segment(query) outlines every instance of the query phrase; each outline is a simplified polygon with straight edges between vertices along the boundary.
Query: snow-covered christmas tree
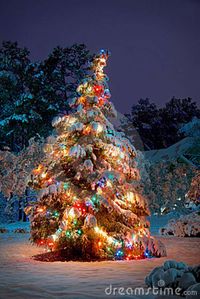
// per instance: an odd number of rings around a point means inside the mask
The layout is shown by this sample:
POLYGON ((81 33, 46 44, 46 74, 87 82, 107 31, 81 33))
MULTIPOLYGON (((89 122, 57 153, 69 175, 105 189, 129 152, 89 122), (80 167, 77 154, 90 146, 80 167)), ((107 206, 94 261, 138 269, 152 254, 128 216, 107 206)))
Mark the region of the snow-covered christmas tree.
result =
POLYGON ((165 249, 162 244, 149 235, 149 222, 145 219, 149 214, 147 203, 144 197, 138 193, 137 182, 139 178, 139 173, 135 163, 136 151, 124 134, 116 131, 107 117, 116 115, 115 109, 110 101, 110 92, 108 86, 108 78, 103 71, 109 55, 108 51, 102 50, 95 56, 91 64, 91 74, 81 82, 77 90, 79 96, 70 100, 71 114, 55 118, 52 125, 56 128, 57 135, 49 137, 45 148, 46 156, 44 161, 33 172, 31 185, 39 189, 38 202, 32 207, 27 207, 31 214, 31 240, 38 245, 45 245, 50 251, 63 251, 67 259, 133 259, 165 255, 165 249))

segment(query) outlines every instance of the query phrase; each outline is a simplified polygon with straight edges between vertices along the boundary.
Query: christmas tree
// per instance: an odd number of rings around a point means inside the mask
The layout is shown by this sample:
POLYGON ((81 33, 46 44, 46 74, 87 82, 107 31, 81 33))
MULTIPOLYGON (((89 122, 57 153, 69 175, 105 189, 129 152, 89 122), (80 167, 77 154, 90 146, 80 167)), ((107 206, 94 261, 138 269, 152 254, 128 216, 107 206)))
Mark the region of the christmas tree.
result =
POLYGON ((31 240, 36 244, 46 246, 49 251, 64 252, 66 259, 81 259, 85 260, 100 259, 133 259, 165 255, 165 249, 160 243, 149 235, 149 222, 145 219, 149 214, 148 206, 144 197, 139 194, 137 183, 139 176, 135 161, 136 151, 124 134, 116 131, 107 117, 113 117, 117 113, 109 99, 111 95, 108 86, 108 78, 103 71, 109 55, 108 51, 102 50, 94 58, 90 64, 92 73, 82 81, 77 90, 78 96, 70 100, 71 114, 55 118, 52 125, 56 128, 56 135, 49 137, 44 149, 46 154, 43 162, 33 172, 31 185, 39 190, 37 203, 32 207, 27 207, 26 210, 31 212, 31 240))

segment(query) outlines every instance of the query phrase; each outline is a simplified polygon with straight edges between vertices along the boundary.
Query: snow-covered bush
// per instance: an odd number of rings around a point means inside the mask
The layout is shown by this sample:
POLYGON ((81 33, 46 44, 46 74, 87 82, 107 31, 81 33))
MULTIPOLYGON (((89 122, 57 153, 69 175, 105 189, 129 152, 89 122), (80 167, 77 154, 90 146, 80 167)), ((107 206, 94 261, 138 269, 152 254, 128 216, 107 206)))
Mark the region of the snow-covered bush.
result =
POLYGON ((15 154, 9 151, 0 151, 0 165, 1 163, 0 172, 0 222, 12 222, 20 220, 25 220, 26 217, 23 211, 27 201, 31 201, 35 199, 35 195, 27 186, 27 182, 31 172, 33 168, 37 166, 39 162, 43 155, 43 149, 42 149, 44 140, 41 138, 38 142, 33 138, 29 140, 29 146, 17 154, 15 154))
POLYGON ((157 267, 152 270, 149 275, 145 278, 145 282, 148 287, 164 288, 170 288, 174 289, 179 290, 179 294, 184 295, 184 291, 189 290, 196 290, 197 294, 196 298, 200 298, 197 296, 200 295, 200 266, 190 267, 186 264, 182 262, 178 262, 174 260, 169 260, 164 262, 163 266, 157 267))
POLYGON ((44 139, 41 138, 38 142, 33 138, 29 140, 29 146, 23 150, 17 155, 9 151, 0 151, 0 161, 1 165, 0 170, 0 190, 6 197, 10 198, 14 194, 21 195, 25 192, 27 185, 27 180, 32 170, 38 164, 40 160, 43 156, 43 149, 44 139))
POLYGON ((9 231, 5 228, 0 228, 0 233, 7 233, 9 231))
POLYGON ((150 208, 152 213, 164 214, 168 213, 172 211, 180 211, 185 209, 185 204, 187 201, 186 195, 190 188, 191 181, 195 174, 195 168, 191 165, 180 163, 174 160, 175 161, 162 161, 155 163, 146 163, 146 167, 149 179, 144 182, 144 194, 148 199, 150 208))
POLYGON ((21 228, 16 228, 14 231, 14 233, 21 233, 24 234, 29 232, 25 229, 21 228))
POLYGON ((170 220, 166 226, 160 229, 160 233, 163 235, 173 235, 179 237, 200 237, 200 213, 198 212, 194 212, 187 215, 182 216, 178 219, 177 220, 173 219, 170 220))

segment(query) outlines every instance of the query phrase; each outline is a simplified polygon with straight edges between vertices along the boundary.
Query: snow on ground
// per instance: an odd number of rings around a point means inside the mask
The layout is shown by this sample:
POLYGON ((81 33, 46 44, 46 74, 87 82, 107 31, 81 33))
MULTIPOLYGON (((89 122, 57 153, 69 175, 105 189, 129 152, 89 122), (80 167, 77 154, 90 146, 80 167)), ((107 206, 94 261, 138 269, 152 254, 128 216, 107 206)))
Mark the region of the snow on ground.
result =
MULTIPOLYGON (((30 244, 28 240, 30 234, 18 234, 11 232, 4 234, 0 234, 0 299, 27 299, 42 298, 46 299, 69 298, 74 298, 78 299, 87 298, 132 298, 134 297, 121 295, 116 296, 106 295, 104 290, 112 284, 113 287, 122 287, 126 288, 145 287, 144 278, 154 267, 162 265, 165 260, 172 259, 185 262, 190 265, 194 265, 200 263, 199 251, 200 243, 200 239, 194 238, 159 237, 166 246, 168 255, 166 258, 129 261, 124 261, 84 262, 58 262, 50 263, 35 261, 30 257, 35 254, 40 253, 44 250, 30 244)), ((10 224, 5 227, 11 230, 23 226, 20 224, 10 224)), ((26 222, 23 228, 28 228, 26 222)), ((142 298, 135 295, 134 298, 142 298)), ((151 295, 147 298, 154 298, 151 295)))

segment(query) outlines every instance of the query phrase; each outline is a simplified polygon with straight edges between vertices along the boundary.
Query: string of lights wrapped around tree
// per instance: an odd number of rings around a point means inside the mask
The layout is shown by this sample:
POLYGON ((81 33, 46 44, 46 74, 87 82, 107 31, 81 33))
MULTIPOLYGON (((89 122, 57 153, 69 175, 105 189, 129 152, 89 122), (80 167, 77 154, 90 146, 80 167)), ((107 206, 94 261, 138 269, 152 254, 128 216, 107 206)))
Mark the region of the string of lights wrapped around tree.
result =
POLYGON ((148 257, 165 255, 165 250, 161 243, 149 235, 149 224, 145 217, 149 215, 147 202, 139 192, 136 182, 140 179, 139 173, 135 163, 136 150, 123 133, 117 132, 107 117, 117 116, 113 105, 110 101, 111 94, 108 85, 108 78, 104 73, 104 67, 106 66, 109 55, 109 51, 101 50, 99 54, 95 56, 91 64, 91 74, 83 80, 77 89, 78 96, 69 100, 69 104, 72 110, 71 114, 55 118, 52 125, 57 130, 57 135, 49 137, 45 148, 46 158, 33 172, 30 185, 38 189, 38 201, 34 206, 25 208, 30 213, 31 227, 31 240, 36 244, 45 246, 48 251, 64 250, 67 258, 74 259, 78 257, 89 260, 96 259, 138 259, 148 257))

